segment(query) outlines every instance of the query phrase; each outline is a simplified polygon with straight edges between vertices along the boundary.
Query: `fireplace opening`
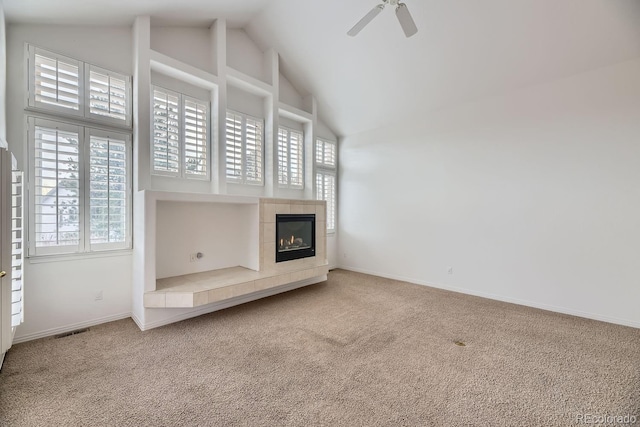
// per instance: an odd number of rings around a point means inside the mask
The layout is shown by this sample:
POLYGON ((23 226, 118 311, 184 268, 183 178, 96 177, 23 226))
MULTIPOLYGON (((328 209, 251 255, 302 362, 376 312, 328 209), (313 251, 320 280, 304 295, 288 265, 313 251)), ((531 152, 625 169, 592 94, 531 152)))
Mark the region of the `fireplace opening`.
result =
POLYGON ((315 256, 315 214, 276 214, 276 262, 280 262, 315 256))

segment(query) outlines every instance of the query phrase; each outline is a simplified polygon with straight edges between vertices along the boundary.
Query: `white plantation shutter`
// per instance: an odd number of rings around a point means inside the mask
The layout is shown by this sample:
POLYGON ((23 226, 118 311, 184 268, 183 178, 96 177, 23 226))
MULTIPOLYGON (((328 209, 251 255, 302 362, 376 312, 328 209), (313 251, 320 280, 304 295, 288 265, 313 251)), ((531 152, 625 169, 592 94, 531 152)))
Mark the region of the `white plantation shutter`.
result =
POLYGON ((336 151, 337 147, 335 142, 327 141, 320 139, 316 140, 316 164, 319 166, 334 168, 336 167, 336 162, 337 158, 336 151))
POLYGON ((290 186, 295 187, 303 187, 303 137, 302 133, 294 131, 290 131, 290 186))
POLYGON ((280 185, 289 185, 289 138, 288 140, 289 131, 285 129, 280 128, 278 132, 278 181, 280 185))
POLYGON ((130 107, 129 103, 130 95, 130 81, 128 77, 99 68, 91 65, 87 65, 87 72, 86 81, 88 81, 87 99, 87 116, 96 116, 111 120, 115 123, 130 124, 130 107))
POLYGON ((240 113, 231 112, 227 112, 226 125, 226 175, 228 181, 233 182, 262 185, 263 181, 263 121, 240 113))
POLYGON ((326 209, 327 213, 326 220, 326 226, 328 231, 335 231, 336 191, 336 183, 335 172, 321 171, 316 174, 317 200, 322 200, 326 201, 326 209))
POLYGON ((315 146, 316 176, 316 199, 326 201, 327 216, 326 219, 327 231, 335 231, 336 223, 337 200, 336 187, 337 165, 337 143, 317 138, 315 146))
POLYGON ((129 220, 129 191, 130 186, 129 161, 129 136, 103 132, 95 130, 89 130, 89 219, 89 242, 92 249, 108 249, 125 248, 129 246, 130 227, 129 220))
POLYGON ((229 181, 242 181, 242 162, 243 164, 242 155, 243 150, 242 135, 242 115, 227 112, 226 121, 226 176, 229 181))
POLYGON ((80 142, 79 127, 32 118, 34 124, 31 129, 34 135, 34 149, 32 159, 33 203, 31 211, 32 221, 31 239, 33 243, 30 248, 32 254, 48 253, 64 251, 71 252, 79 250, 81 239, 81 206, 80 199, 83 186, 81 178, 83 171, 80 142))
POLYGON ((30 63, 29 70, 29 106, 57 110, 62 110, 75 115, 82 115, 80 107, 82 90, 80 77, 82 73, 82 62, 29 46, 29 59, 30 63))
POLYGON ((152 152, 153 171, 166 174, 178 175, 180 171, 180 114, 179 95, 175 93, 159 88, 154 88, 153 93, 153 147, 152 152))
POLYGON ((205 178, 208 176, 208 142, 209 108, 207 103, 190 98, 184 97, 184 166, 185 175, 199 176, 205 178))
POLYGON ((19 171, 12 171, 12 213, 11 228, 12 250, 11 256, 12 264, 12 269, 11 308, 11 325, 14 327, 20 325, 24 319, 23 308, 24 304, 23 277, 23 218, 23 173, 19 171))
POLYGON ((263 121, 256 118, 246 117, 245 136, 245 166, 246 174, 245 178, 248 183, 257 184, 263 184, 263 121))
POLYGON ((301 132, 281 127, 278 133, 278 179, 280 185, 295 188, 303 188, 304 184, 304 169, 303 164, 304 160, 303 145, 303 135, 301 132))

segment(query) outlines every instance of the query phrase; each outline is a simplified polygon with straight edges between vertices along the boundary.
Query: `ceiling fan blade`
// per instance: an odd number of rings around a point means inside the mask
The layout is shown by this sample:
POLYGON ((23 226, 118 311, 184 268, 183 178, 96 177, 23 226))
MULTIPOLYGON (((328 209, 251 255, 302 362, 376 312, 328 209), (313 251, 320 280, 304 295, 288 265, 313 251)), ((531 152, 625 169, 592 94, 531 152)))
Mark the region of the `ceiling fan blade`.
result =
POLYGON ((398 3, 396 10, 396 15, 401 26, 407 38, 412 36, 417 33, 418 30, 414 21, 405 3, 398 3))
POLYGON ((359 21, 349 30, 347 34, 352 37, 355 36, 370 22, 384 9, 384 3, 376 6, 370 11, 359 21))

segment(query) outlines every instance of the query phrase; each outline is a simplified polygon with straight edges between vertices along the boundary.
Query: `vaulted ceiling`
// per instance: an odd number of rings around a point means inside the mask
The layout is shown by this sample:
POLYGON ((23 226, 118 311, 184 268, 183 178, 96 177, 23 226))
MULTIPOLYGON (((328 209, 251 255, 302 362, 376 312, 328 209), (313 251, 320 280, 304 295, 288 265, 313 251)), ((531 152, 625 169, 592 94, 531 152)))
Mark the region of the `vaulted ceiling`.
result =
POLYGON ((84 0, 3 0, 8 22, 26 22, 121 25, 130 24, 136 15, 151 15, 155 22, 180 25, 205 25, 218 16, 227 18, 232 26, 243 27, 262 49, 272 47, 280 53, 284 73, 300 91, 316 94, 322 119, 339 135, 345 136, 401 120, 408 115, 412 116, 562 78, 612 64, 640 57, 640 0, 405 0, 419 29, 416 35, 407 39, 402 32, 392 8, 388 7, 355 38, 346 36, 346 31, 375 5, 378 0, 241 0, 111 0, 99 8, 95 3, 84 0))

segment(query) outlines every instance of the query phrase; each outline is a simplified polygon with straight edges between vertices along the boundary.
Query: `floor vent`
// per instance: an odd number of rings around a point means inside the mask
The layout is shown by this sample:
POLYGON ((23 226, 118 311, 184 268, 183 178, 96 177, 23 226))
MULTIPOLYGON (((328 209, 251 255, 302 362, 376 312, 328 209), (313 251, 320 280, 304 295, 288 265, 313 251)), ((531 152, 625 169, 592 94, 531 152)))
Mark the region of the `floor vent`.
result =
POLYGON ((89 328, 82 328, 84 329, 80 329, 68 332, 62 334, 56 335, 55 336, 56 339, 62 338, 78 334, 86 332, 90 330, 89 328))

